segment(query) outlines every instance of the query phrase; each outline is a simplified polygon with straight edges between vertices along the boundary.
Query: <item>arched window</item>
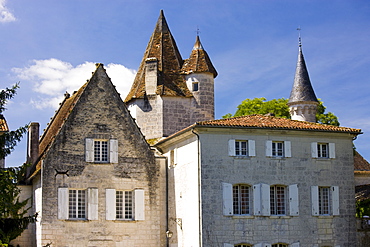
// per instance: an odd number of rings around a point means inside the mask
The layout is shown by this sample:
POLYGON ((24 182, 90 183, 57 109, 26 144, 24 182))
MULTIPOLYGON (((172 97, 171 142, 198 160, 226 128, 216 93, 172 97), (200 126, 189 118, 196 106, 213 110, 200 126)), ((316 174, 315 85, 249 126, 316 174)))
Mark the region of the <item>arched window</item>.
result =
POLYGON ((252 247, 252 245, 251 244, 247 244, 244 243, 240 244, 234 245, 234 247, 252 247))
POLYGON ((245 184, 238 184, 233 186, 233 211, 234 215, 249 215, 250 213, 250 186, 245 184))

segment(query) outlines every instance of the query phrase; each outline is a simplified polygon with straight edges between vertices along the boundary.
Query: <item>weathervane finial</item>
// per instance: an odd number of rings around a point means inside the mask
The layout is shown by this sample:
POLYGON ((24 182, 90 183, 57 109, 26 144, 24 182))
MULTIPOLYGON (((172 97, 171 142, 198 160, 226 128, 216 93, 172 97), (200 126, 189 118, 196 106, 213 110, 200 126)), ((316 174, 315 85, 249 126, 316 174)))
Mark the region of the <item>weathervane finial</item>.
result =
POLYGON ((301 31, 300 33, 301 30, 300 25, 297 29, 299 35, 298 40, 299 38, 299 47, 303 46, 302 45, 301 40, 301 31))
POLYGON ((200 31, 199 26, 197 26, 197 30, 196 31, 198 37, 200 33, 200 31))

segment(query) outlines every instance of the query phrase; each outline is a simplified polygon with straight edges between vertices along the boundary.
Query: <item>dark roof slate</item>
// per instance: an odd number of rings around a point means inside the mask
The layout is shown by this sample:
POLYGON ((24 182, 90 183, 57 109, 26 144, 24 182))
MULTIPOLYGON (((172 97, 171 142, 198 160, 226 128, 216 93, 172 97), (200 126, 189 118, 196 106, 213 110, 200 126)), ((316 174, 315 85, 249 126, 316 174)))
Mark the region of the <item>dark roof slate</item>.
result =
POLYGON ((199 38, 197 35, 196 40, 196 41, 189 58, 185 60, 181 72, 184 74, 209 72, 213 74, 214 78, 216 78, 218 74, 211 61, 206 51, 204 50, 199 38))
POLYGON ((295 76, 293 86, 290 95, 288 103, 307 101, 312 102, 318 102, 310 80, 309 76, 304 57, 303 55, 301 45, 299 48, 298 59, 297 63, 295 76))
POLYGON ((149 58, 151 59, 156 58, 158 62, 158 77, 156 94, 159 95, 176 96, 191 97, 192 95, 187 86, 184 77, 180 72, 181 68, 183 64, 183 60, 181 56, 175 41, 170 31, 162 9, 153 33, 150 39, 145 52, 137 73, 132 86, 125 100, 127 102, 135 98, 143 98, 145 94, 145 61, 149 58))

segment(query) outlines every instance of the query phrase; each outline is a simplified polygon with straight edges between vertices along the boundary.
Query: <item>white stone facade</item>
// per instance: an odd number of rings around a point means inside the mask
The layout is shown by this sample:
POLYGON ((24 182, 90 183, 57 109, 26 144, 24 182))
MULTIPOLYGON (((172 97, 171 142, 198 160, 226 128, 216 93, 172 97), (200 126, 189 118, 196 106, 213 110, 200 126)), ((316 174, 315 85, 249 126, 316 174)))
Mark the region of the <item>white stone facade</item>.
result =
POLYGON ((173 179, 173 194, 176 207, 176 218, 183 218, 181 227, 177 224, 170 224, 170 230, 176 233, 171 241, 172 246, 233 246, 239 244, 250 244, 254 246, 270 246, 277 243, 283 243, 289 246, 355 246, 356 238, 355 212, 352 138, 349 134, 326 133, 307 131, 252 130, 219 128, 194 128, 199 138, 189 130, 158 145, 170 159, 171 153, 175 154, 175 164, 170 169, 173 179), (228 203, 225 197, 224 184, 236 185, 241 184, 250 186, 249 196, 250 210, 248 214, 236 214, 224 215, 228 203), (275 185, 286 187, 284 204, 285 214, 272 215, 270 197, 260 199, 260 193, 270 193, 269 188, 275 185), (245 156, 229 156, 229 140, 249 140, 254 146, 254 154, 245 156), (329 188, 329 214, 314 213, 315 201, 315 190, 319 187, 329 188), (268 141, 278 141, 290 143, 290 157, 268 157, 266 153, 268 141), (313 158, 312 143, 332 143, 331 147, 335 149, 335 156, 331 158, 313 158), (256 213, 257 206, 267 210, 265 215, 256 213), (197 230, 201 240, 191 238, 197 230), (256 186, 262 184, 268 188, 265 192, 256 186), (192 224, 184 224, 190 218, 192 224), (202 217, 197 218, 199 211, 202 217), (198 160, 198 144, 200 156, 198 160), (294 199, 298 200, 291 204, 294 199))

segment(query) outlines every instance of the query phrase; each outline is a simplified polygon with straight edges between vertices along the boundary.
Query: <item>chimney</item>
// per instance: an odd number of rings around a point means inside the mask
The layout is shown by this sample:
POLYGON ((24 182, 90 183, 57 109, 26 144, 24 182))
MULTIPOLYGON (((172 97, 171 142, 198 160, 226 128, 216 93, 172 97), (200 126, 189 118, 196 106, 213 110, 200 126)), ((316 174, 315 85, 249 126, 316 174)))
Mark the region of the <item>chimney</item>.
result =
POLYGON ((150 58, 147 58, 145 61, 145 90, 147 95, 154 95, 156 94, 157 86, 157 82, 158 64, 158 60, 154 57, 150 58))
POLYGON ((27 163, 29 163, 34 164, 38 158, 39 154, 39 123, 35 122, 32 122, 29 127, 28 130, 28 136, 27 143, 28 141, 27 152, 27 163))

